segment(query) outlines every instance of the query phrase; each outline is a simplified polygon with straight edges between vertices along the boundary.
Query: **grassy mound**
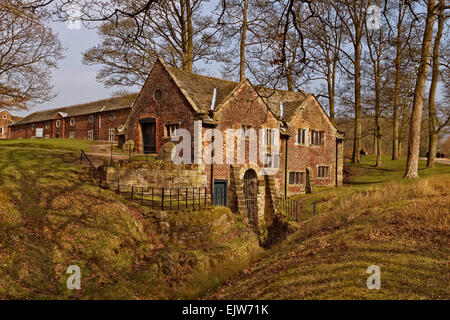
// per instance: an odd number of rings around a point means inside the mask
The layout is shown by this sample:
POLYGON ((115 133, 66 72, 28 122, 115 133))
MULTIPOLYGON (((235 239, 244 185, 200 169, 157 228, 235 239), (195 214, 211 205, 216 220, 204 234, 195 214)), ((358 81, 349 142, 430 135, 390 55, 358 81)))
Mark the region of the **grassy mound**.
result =
POLYGON ((180 242, 178 238, 163 236, 157 232, 159 225, 136 205, 120 198, 112 191, 97 188, 75 165, 78 154, 73 151, 75 144, 64 149, 64 144, 54 144, 58 150, 29 148, 0 148, 0 299, 67 299, 172 299, 182 297, 195 298, 207 291, 218 286, 253 260, 259 249, 256 237, 235 220, 228 208, 216 208, 209 212, 179 213, 171 216, 171 231, 174 235, 183 233, 189 237, 180 242), (67 269, 72 264, 81 268, 81 290, 68 290, 66 284, 68 278, 67 269), (197 237, 197 233, 204 228, 212 230, 197 237))
POLYGON ((266 253, 265 257, 245 270, 216 292, 207 297, 217 299, 450 299, 450 269, 448 263, 450 252, 450 195, 450 175, 441 175, 419 180, 379 184, 364 188, 354 188, 331 190, 326 190, 321 193, 323 213, 301 224, 299 231, 292 235, 284 242, 266 253), (365 270, 371 265, 378 265, 381 269, 381 290, 369 290, 366 285, 368 275, 365 270))

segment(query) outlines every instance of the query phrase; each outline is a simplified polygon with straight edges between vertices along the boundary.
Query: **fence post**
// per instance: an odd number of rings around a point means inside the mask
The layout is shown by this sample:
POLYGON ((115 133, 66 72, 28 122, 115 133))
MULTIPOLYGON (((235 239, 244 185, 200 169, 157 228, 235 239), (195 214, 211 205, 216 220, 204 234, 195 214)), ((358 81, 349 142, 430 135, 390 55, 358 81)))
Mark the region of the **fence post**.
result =
POLYGON ((131 192, 130 201, 134 201, 133 200, 134 186, 131 187, 131 192))
POLYGON ((195 187, 192 188, 193 194, 193 199, 192 197, 193 203, 193 210, 195 210, 195 187))
POLYGON ((81 150, 80 153, 80 165, 82 165, 83 158, 82 155, 83 150, 81 150))
POLYGON ((188 207, 188 188, 186 188, 185 198, 186 200, 185 206, 187 210, 188 207))
POLYGON ((164 209, 164 188, 162 188, 161 204, 161 211, 165 210, 164 209))
POLYGON ((201 210, 201 189, 202 188, 198 187, 198 191, 199 201, 199 210, 201 210))
POLYGON ((117 187, 117 191, 119 195, 120 193, 120 178, 116 181, 118 182, 117 187))
POLYGON ((141 205, 143 205, 143 197, 144 191, 143 193, 144 187, 141 187, 141 205))

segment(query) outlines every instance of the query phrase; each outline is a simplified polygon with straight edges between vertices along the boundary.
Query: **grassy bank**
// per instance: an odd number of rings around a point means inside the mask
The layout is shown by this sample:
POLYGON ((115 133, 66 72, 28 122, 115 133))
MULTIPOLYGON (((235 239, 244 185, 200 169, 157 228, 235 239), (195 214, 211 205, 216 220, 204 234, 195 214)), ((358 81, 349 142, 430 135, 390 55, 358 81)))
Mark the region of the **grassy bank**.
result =
POLYGON ((94 141, 83 140, 67 139, 9 139, 7 140, 0 140, 0 148, 4 147, 15 148, 22 148, 45 149, 67 151, 75 151, 79 152, 81 148, 86 151, 89 151, 91 146, 98 143, 94 141))
POLYGON ((450 268, 448 264, 450 253, 450 181, 449 168, 439 164, 433 169, 421 170, 421 175, 426 177, 416 180, 401 180, 404 161, 394 162, 384 161, 385 169, 372 168, 371 158, 366 156, 361 164, 351 166, 352 180, 349 185, 341 188, 320 188, 316 194, 302 196, 308 200, 314 199, 320 201, 320 214, 301 224, 299 231, 293 234, 284 242, 273 248, 260 260, 235 277, 219 290, 209 294, 207 298, 220 299, 450 299, 450 268), (381 269, 381 290, 369 290, 366 286, 368 275, 366 271, 369 265, 378 265, 381 269))
MULTIPOLYGON (((0 142, 0 299, 120 299, 173 299, 181 297, 195 298, 207 291, 218 286, 231 275, 239 272, 244 265, 248 265, 259 251, 256 236, 234 220, 228 220, 228 229, 222 231, 226 238, 216 236, 196 243, 194 239, 187 245, 160 234, 154 219, 129 202, 118 197, 114 192, 96 187, 76 164, 79 156, 78 149, 89 147, 89 142, 68 140, 19 140, 0 142), (77 265, 82 269, 81 290, 67 290, 66 281, 69 276, 66 272, 68 265, 77 265)), ((191 227, 193 235, 198 228, 208 226, 216 221, 202 219, 207 213, 187 215, 183 225, 191 227)), ((218 208, 206 215, 220 220, 223 216, 232 217, 228 209, 218 208)))

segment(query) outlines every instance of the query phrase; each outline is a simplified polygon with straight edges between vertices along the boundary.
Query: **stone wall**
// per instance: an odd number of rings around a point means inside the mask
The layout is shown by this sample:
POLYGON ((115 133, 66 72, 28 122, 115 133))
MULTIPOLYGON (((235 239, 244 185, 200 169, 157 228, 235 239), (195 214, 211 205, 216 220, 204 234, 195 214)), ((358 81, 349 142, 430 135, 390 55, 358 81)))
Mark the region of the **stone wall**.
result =
POLYGON ((207 187, 207 177, 204 165, 188 164, 175 164, 170 162, 158 161, 153 161, 149 162, 115 162, 114 165, 105 167, 106 183, 111 187, 117 186, 117 180, 120 179, 120 186, 126 186, 144 187, 155 188, 182 188, 203 187, 207 187))

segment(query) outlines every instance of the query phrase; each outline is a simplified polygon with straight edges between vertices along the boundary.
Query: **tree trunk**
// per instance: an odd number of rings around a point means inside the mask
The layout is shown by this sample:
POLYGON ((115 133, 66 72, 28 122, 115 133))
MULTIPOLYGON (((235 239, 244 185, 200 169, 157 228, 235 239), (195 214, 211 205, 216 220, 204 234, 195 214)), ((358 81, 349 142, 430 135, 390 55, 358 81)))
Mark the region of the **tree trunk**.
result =
POLYGON ((381 88, 380 81, 381 83, 380 67, 381 69, 380 62, 380 57, 378 54, 377 58, 376 63, 377 64, 375 72, 376 72, 375 77, 375 113, 376 135, 376 143, 377 147, 376 158, 376 167, 380 167, 382 164, 382 160, 381 153, 382 155, 381 142, 381 127, 380 123, 381 107, 381 88))
POLYGON ((410 124, 410 131, 408 143, 407 163, 404 178, 418 178, 418 161, 419 155, 420 133, 424 94, 424 90, 428 66, 429 59, 431 48, 431 44, 433 32, 434 18, 437 8, 435 4, 435 0, 429 0, 427 4, 427 14, 420 61, 416 83, 414 95, 412 112, 410 124))
POLYGON ((434 43, 432 57, 432 77, 429 92, 428 102, 429 108, 429 142, 428 147, 427 168, 433 168, 437 149, 437 121, 435 103, 435 99, 438 80, 439 72, 439 49, 440 41, 442 36, 444 24, 444 7, 443 9, 444 2, 443 0, 439 0, 438 28, 434 43))
POLYGON ((187 50, 188 44, 187 38, 186 17, 186 5, 185 0, 180 0, 180 15, 179 17, 181 29, 181 47, 182 55, 181 59, 182 67, 183 70, 189 70, 188 63, 188 53, 187 55, 188 48, 187 50))
POLYGON ((248 27, 247 16, 247 11, 248 5, 247 0, 244 0, 243 17, 242 15, 243 20, 241 33, 240 48, 240 81, 242 81, 245 77, 245 55, 246 39, 246 35, 248 27))
POLYGON ((401 48, 402 44, 401 40, 402 20, 403 22, 402 12, 403 6, 401 0, 399 3, 399 9, 397 27, 396 50, 396 56, 394 62, 395 71, 394 82, 393 112, 393 139, 392 160, 398 160, 399 154, 399 106, 400 102, 399 98, 400 92, 401 65, 401 48))
POLYGON ((192 72, 193 66, 193 39, 194 33, 192 19, 192 11, 191 2, 190 0, 186 0, 187 26, 187 67, 186 69, 191 72, 192 72))
POLYGON ((360 144, 361 134, 361 69, 360 65, 361 59, 361 38, 362 36, 360 31, 356 31, 355 56, 355 116, 354 139, 352 159, 352 163, 360 163, 360 154, 359 154, 361 146, 360 144))

